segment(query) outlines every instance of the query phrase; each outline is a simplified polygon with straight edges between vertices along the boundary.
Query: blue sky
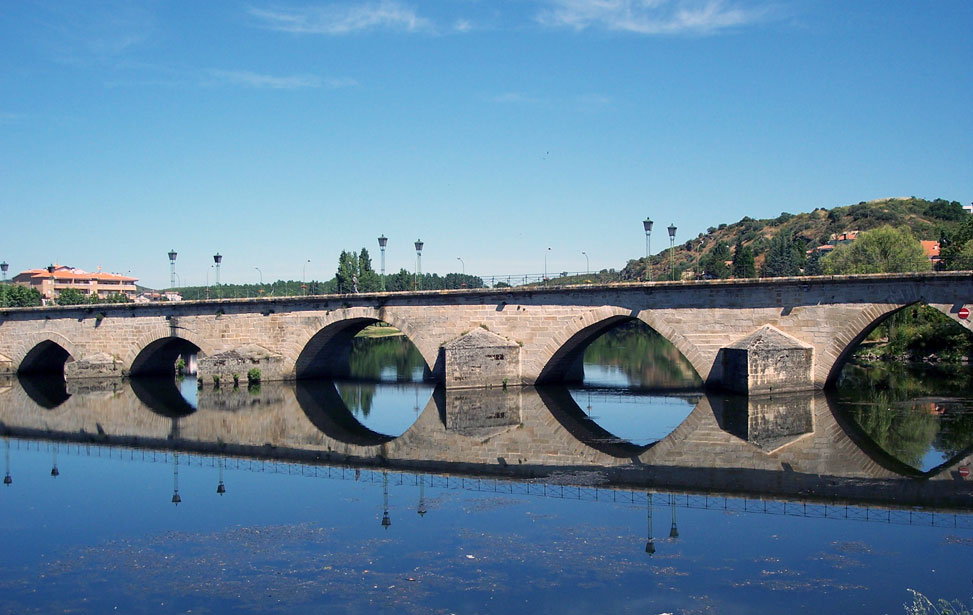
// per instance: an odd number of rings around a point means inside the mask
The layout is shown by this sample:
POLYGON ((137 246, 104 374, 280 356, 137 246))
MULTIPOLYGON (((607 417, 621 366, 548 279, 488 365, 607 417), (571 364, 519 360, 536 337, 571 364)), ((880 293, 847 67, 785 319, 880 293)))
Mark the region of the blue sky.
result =
POLYGON ((56 261, 90 270, 129 272, 153 288, 169 285, 168 249, 178 250, 177 271, 183 286, 205 283, 215 251, 223 254, 223 282, 256 282, 259 268, 264 280, 332 277, 340 250, 367 247, 379 267, 378 234, 388 235, 387 269, 414 268, 416 238, 424 240, 423 271, 460 271, 481 275, 540 273, 547 257, 549 272, 585 270, 585 251, 592 269, 619 267, 645 252, 641 219, 654 219, 653 252, 669 246, 664 227, 675 222, 679 243, 716 224, 893 196, 973 200, 973 3, 737 0, 383 0, 353 3, 269 2, 42 2, 0 1, 0 210, 4 220, 0 254, 14 272, 56 261))

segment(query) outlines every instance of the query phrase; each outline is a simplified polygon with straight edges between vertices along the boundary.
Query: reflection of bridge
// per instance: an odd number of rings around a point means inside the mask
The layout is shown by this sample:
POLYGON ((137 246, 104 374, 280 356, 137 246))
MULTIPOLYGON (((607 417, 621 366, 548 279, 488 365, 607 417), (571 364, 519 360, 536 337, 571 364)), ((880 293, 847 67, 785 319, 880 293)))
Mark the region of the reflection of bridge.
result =
POLYGON ((758 392, 823 388, 836 378, 845 355, 888 315, 913 303, 926 302, 969 329, 969 322, 958 317, 961 307, 973 301, 973 277, 967 272, 613 285, 350 295, 53 308, 7 309, 0 313, 0 360, 8 371, 65 371, 68 377, 170 373, 179 354, 200 353, 200 375, 245 373, 256 365, 266 380, 340 375, 346 369, 349 340, 366 325, 381 320, 399 328, 413 341, 435 377, 449 389, 554 382, 578 378, 584 348, 601 333, 623 321, 640 319, 675 345, 708 385, 758 392))
POLYGON ((14 437, 48 439, 311 463, 350 463, 408 470, 522 478, 563 476, 567 482, 718 493, 758 494, 826 500, 971 509, 970 485, 958 477, 957 467, 973 462, 970 452, 924 475, 887 456, 860 433, 840 420, 824 394, 789 396, 774 401, 705 395, 687 418, 670 435, 645 448, 618 441, 588 418, 564 388, 497 390, 467 397, 464 392, 436 391, 412 427, 396 438, 369 431, 357 422, 337 396, 299 385, 264 386, 257 396, 244 391, 201 391, 199 411, 168 404, 169 394, 120 387, 74 393, 50 409, 32 400, 31 391, 15 384, 0 393, 0 431, 14 437))
MULTIPOLYGON (((802 493, 762 496, 695 493, 654 489, 652 485, 621 487, 609 484, 589 485, 577 484, 577 476, 556 474, 540 479, 527 479, 487 477, 468 474, 451 474, 399 471, 338 465, 311 464, 275 459, 257 459, 145 449, 137 452, 131 448, 118 446, 46 442, 50 454, 55 453, 66 473, 70 473, 70 457, 93 457, 121 462, 177 464, 183 469, 192 468, 222 476, 226 472, 244 472, 306 477, 310 479, 341 480, 387 486, 395 490, 389 495, 399 509, 414 505, 416 511, 429 512, 423 495, 426 489, 459 490, 496 496, 522 496, 646 507, 650 502, 658 514, 672 508, 710 510, 734 514, 750 514, 879 523, 885 525, 904 525, 973 530, 973 515, 966 511, 945 510, 928 507, 919 508, 896 502, 877 502, 863 503, 833 500, 802 493), (403 501, 403 491, 410 495, 403 501)), ((41 449, 44 445, 28 440, 10 443, 15 456, 21 447, 41 449)), ((220 479, 216 493, 233 493, 233 485, 220 479)))

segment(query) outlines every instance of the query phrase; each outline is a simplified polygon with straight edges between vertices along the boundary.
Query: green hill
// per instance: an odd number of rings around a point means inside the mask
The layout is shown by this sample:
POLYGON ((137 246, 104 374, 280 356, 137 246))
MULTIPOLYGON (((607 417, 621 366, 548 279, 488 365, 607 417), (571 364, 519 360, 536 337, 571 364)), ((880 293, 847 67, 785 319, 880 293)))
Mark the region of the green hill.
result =
MULTIPOLYGON (((875 200, 831 209, 818 208, 808 213, 793 214, 785 212, 773 219, 756 219, 745 217, 737 222, 711 227, 704 233, 676 247, 673 256, 676 280, 684 273, 693 271, 696 276, 703 276, 702 264, 713 251, 724 245, 732 250, 738 239, 753 252, 757 269, 761 268, 773 238, 782 233, 793 241, 797 249, 804 251, 826 243, 834 236, 853 231, 866 231, 887 225, 908 227, 918 240, 936 240, 957 235, 969 216, 958 202, 939 199, 931 201, 914 197, 875 200)), ((632 281, 647 278, 647 263, 645 258, 631 259, 619 274, 619 280, 632 281)), ((669 275, 669 258, 668 249, 648 257, 653 279, 667 279, 669 275)))

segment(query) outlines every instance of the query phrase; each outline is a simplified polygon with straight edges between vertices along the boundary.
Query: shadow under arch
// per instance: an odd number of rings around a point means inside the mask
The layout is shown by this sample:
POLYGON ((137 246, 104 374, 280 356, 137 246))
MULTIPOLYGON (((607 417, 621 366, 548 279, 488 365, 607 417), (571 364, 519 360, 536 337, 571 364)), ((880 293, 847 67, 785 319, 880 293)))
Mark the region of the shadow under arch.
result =
POLYGON ((177 386, 174 378, 149 376, 130 379, 130 385, 137 398, 154 413, 161 416, 175 419, 185 417, 194 413, 198 410, 182 395, 177 386))
POLYGON ((133 361, 129 372, 132 377, 162 376, 174 378, 176 373, 175 364, 179 356, 190 354, 201 354, 201 349, 196 344, 180 337, 164 337, 155 340, 143 347, 133 361))
POLYGON ((17 370, 17 374, 58 374, 63 379, 65 365, 70 361, 74 360, 70 353, 58 343, 51 340, 44 340, 35 345, 22 359, 17 370))
POLYGON ((572 397, 568 388, 555 385, 537 386, 535 389, 544 404, 558 423, 576 439, 586 445, 600 452, 619 458, 636 458, 655 444, 637 445, 618 437, 604 429, 588 416, 572 397))
POLYGON ((33 373, 17 373, 17 379, 22 389, 29 398, 42 408, 50 410, 59 406, 68 400, 71 396, 67 391, 67 384, 62 374, 46 372, 37 372, 33 373))
POLYGON ((299 380, 296 384, 296 399, 301 409, 313 425, 327 436, 343 443, 361 446, 377 446, 392 441, 394 437, 372 431, 359 422, 342 400, 334 381, 330 379, 320 379, 318 380, 299 380))
MULTIPOLYGON (((327 325, 310 338, 295 362, 295 376, 296 380, 319 379, 338 379, 350 377, 350 356, 353 338, 369 325, 385 321, 370 317, 357 317, 341 320, 327 325)), ((424 379, 429 379, 431 375, 431 367, 424 357, 424 379)))

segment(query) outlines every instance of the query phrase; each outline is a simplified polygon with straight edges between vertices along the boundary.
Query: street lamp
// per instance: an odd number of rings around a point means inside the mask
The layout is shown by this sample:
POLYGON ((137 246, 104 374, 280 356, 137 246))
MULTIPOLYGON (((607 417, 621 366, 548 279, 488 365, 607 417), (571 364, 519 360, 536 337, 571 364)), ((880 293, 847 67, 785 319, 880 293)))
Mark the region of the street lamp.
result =
POLYGON ((673 222, 672 224, 667 228, 670 240, 670 279, 674 281, 674 241, 677 229, 673 222))
POLYGON ((55 266, 51 263, 47 268, 48 273, 51 277, 51 289, 50 300, 52 303, 55 299, 55 284, 56 280, 55 271, 55 266))
POLYGON ((175 289, 175 264, 177 256, 177 252, 173 249, 168 252, 168 256, 170 263, 170 288, 175 289))
POLYGON ((582 254, 585 256, 586 260, 586 275, 590 275, 590 265, 589 258, 586 252, 587 251, 582 251, 582 254))
POLYGON ((218 252, 213 256, 216 270, 215 275, 215 284, 217 287, 219 298, 222 298, 222 293, 220 285, 220 268, 222 257, 218 252))
POLYGON ((386 291, 385 280, 385 255, 388 238, 383 235, 378 237, 378 241, 381 253, 381 285, 382 291, 386 291))
POLYGON ((421 253, 424 243, 419 239, 415 242, 416 256, 416 273, 414 277, 414 290, 421 289, 421 253))
POLYGON ((262 272, 258 266, 254 268, 258 271, 259 281, 260 288, 258 288, 258 295, 262 293, 263 289, 262 272))
POLYGON ((648 277, 648 281, 651 281, 652 277, 651 268, 651 264, 649 260, 650 254, 650 237, 653 225, 653 221, 648 217, 643 221, 643 225, 646 237, 646 256, 648 277))
POLYGON ((457 257, 457 261, 458 259, 461 263, 463 276, 464 275, 465 277, 465 263, 461 257, 457 257))
POLYGON ((543 282, 546 287, 547 284, 547 278, 548 280, 547 271, 547 257, 552 248, 548 247, 544 254, 544 275, 543 282))
MULTIPOLYGON (((6 282, 7 272, 9 267, 8 262, 4 261, 0 263, 0 271, 2 271, 2 280, 5 285, 6 282)), ((7 298, 6 291, 2 291, 2 305, 6 308, 7 298)))
POLYGON ((308 258, 302 266, 302 292, 306 297, 307 291, 307 286, 305 281, 306 279, 306 265, 311 262, 308 258))

